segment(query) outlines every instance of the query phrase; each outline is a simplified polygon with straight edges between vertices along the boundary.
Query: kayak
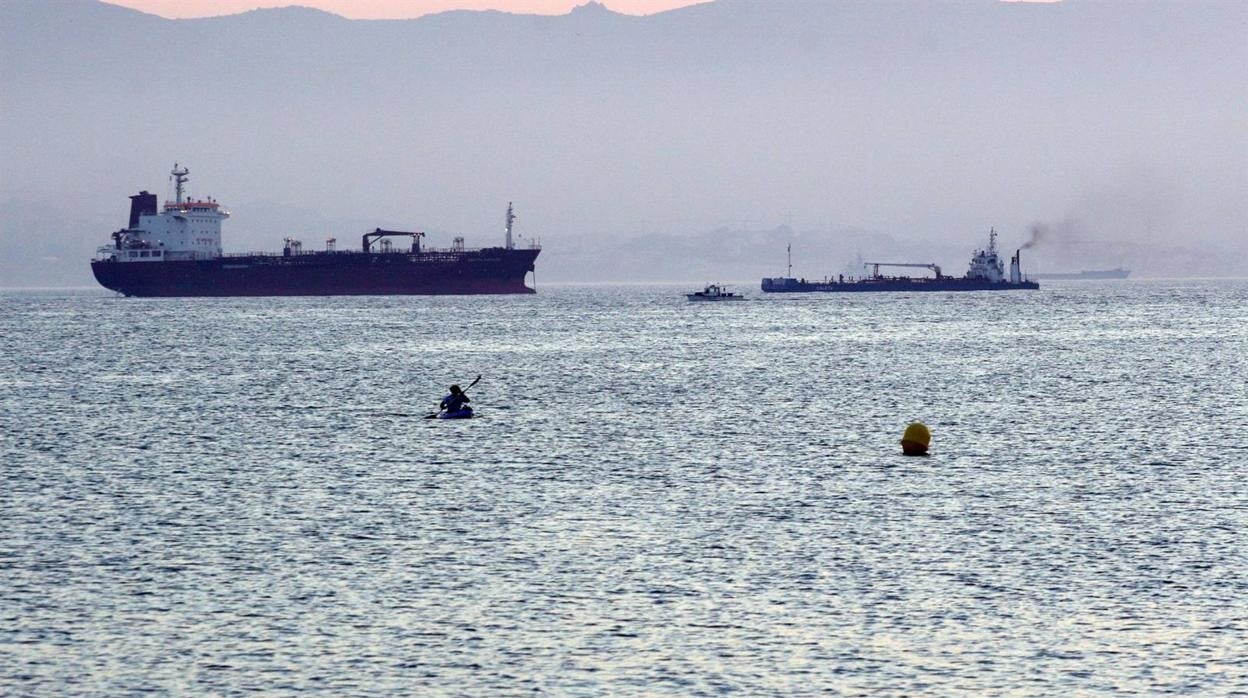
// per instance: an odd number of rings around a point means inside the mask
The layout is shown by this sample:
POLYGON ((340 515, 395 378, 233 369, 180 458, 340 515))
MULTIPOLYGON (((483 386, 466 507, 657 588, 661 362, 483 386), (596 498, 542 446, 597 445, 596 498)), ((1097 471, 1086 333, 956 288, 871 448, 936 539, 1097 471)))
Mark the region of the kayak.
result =
POLYGON ((471 407, 464 407, 459 410, 452 412, 444 412, 438 415, 438 419, 468 419, 475 416, 471 407))

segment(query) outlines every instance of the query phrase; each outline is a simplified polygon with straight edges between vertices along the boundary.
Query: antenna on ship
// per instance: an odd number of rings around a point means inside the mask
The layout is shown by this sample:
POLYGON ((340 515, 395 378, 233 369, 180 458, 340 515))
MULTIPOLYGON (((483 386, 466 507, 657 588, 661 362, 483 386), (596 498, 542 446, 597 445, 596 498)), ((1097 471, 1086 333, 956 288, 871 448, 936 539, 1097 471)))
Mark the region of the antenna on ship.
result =
POLYGON ((513 227, 515 219, 512 202, 509 202, 506 216, 505 241, 505 245, 506 249, 513 249, 513 227))
POLYGON ((180 169, 176 162, 170 175, 175 179, 176 203, 181 204, 183 201, 184 185, 188 180, 189 169, 182 167, 180 169))

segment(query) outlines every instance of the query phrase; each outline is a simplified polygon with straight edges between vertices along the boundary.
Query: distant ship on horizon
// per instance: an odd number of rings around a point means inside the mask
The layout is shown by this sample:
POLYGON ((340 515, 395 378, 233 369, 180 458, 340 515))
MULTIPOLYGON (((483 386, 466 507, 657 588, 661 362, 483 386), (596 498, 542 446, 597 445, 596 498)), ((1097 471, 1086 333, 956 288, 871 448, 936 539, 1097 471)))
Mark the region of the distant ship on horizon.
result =
POLYGON ((327 238, 324 251, 304 251, 300 240, 287 236, 281 253, 223 253, 220 223, 231 216, 213 198, 193 199, 183 194, 190 170, 175 165, 171 174, 176 186, 176 198, 157 210, 157 195, 144 191, 132 197, 128 226, 111 234, 113 243, 99 248, 90 268, 100 285, 128 296, 218 296, 532 294, 536 290, 524 283, 542 249, 534 240, 525 250, 513 245, 514 212, 508 203, 504 247, 466 248, 462 237, 455 237, 450 249, 425 248, 420 244, 425 232, 376 229, 363 235, 361 251, 336 250, 336 238, 327 238), (400 248, 392 243, 391 237, 410 238, 410 248, 400 248))
POLYGON ((1117 267, 1113 269, 1095 270, 1084 270, 1077 272, 1061 272, 1032 274, 1035 278, 1053 280, 1088 280, 1121 279, 1127 278, 1131 271, 1122 267, 1117 267))

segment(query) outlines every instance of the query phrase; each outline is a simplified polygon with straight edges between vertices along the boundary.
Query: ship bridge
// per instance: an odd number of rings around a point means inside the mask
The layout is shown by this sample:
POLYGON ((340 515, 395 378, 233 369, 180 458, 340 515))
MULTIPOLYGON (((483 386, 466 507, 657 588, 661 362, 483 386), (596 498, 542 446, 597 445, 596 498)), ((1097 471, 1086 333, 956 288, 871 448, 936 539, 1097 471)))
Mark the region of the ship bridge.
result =
POLYGON ((213 259, 222 256, 221 222, 230 216, 213 198, 190 199, 185 192, 185 185, 189 179, 189 169, 175 164, 170 174, 175 186, 175 199, 167 202, 157 211, 155 195, 145 191, 131 197, 131 210, 127 227, 112 234, 113 245, 100 248, 97 257, 123 262, 167 261, 172 260, 213 259))

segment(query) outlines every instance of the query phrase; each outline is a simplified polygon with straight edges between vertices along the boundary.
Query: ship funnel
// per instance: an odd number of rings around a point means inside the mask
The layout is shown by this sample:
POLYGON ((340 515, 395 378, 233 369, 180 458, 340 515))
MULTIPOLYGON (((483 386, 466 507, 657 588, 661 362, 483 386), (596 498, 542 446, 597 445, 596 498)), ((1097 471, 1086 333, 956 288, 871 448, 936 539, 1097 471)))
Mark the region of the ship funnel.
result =
POLYGON ((1011 258, 1010 271, 1010 284, 1020 284, 1022 280, 1020 259, 1021 255, 1021 248, 1015 251, 1015 255, 1011 258))
POLYGON ((155 214, 157 211, 157 196, 145 190, 136 195, 130 196, 131 204, 128 225, 128 229, 137 229, 140 216, 144 214, 155 214))

